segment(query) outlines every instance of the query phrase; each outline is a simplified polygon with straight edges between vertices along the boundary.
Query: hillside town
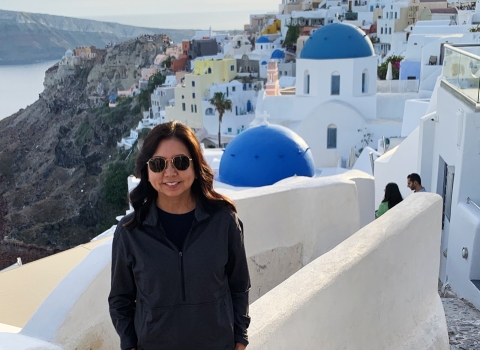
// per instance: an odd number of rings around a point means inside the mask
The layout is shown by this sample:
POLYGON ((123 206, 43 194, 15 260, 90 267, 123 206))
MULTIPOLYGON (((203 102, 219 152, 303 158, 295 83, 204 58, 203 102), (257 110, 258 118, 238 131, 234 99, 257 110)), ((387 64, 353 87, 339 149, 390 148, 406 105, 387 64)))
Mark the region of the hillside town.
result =
MULTIPOLYGON (((141 109, 142 117, 116 143, 120 151, 134 152, 143 133, 163 123, 177 120, 191 127, 202 146, 203 155, 215 174, 214 189, 234 200, 245 227, 245 246, 251 278, 249 349, 480 349, 480 180, 480 7, 478 3, 423 0, 282 0, 277 13, 253 13, 240 35, 208 29, 196 31, 193 37, 176 44, 164 35, 148 35, 135 39, 145 44, 158 42, 163 49, 149 66, 139 66, 140 75, 132 77, 130 89, 98 84, 90 90, 89 99, 115 110, 124 99, 134 98, 151 89, 149 107, 141 109), (397 184, 403 201, 380 217, 375 214, 385 200, 385 190, 392 183, 397 184), (418 187, 407 186, 407 177, 414 174, 418 187), (161 75, 163 83, 150 86, 161 75)), ((81 348, 112 349, 120 346, 105 305, 110 285, 111 249, 115 225, 89 242, 56 255, 22 266, 21 261, 0 272, 0 284, 9 286, 0 293, 0 344, 8 344, 7 349, 68 349, 81 348), (39 275, 45 276, 45 284, 33 299, 30 295, 39 275)), ((118 45, 113 42, 104 48, 82 47, 67 51, 56 68, 62 77, 73 76, 81 66, 93 65, 118 45)), ((141 181, 133 176, 128 177, 129 192, 141 181)))

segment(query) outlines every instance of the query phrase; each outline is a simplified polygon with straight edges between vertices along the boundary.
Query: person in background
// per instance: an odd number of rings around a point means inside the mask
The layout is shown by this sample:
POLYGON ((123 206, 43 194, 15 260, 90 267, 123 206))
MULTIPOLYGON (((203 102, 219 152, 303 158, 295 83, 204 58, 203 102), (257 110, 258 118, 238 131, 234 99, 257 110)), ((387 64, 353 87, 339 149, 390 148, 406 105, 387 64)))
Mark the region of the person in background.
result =
POLYGON ((407 176, 407 187, 411 189, 414 193, 421 192, 426 192, 425 188, 421 186, 421 179, 419 175, 415 173, 413 173, 407 176))
POLYGON ((376 219, 382 215, 390 209, 402 201, 403 199, 398 186, 396 183, 388 183, 385 188, 385 193, 384 198, 380 204, 378 209, 376 212, 376 219))
POLYGON ((189 349, 208 350, 244 350, 248 344, 247 329, 250 323, 248 298, 250 282, 244 244, 243 225, 237 216, 235 204, 228 198, 216 192, 213 188, 214 174, 202 154, 200 145, 193 131, 186 125, 176 122, 168 122, 157 126, 149 132, 136 159, 136 171, 141 183, 129 194, 134 211, 120 221, 114 234, 112 249, 111 289, 108 300, 112 322, 120 338, 121 350, 185 350, 189 349))

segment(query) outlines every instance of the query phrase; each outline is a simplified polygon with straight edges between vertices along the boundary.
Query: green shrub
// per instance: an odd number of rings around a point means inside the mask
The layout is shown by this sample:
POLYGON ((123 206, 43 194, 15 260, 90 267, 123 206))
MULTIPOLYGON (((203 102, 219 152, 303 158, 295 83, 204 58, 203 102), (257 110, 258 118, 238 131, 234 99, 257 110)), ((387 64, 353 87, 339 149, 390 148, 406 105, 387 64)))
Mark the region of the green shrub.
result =
POLYGON ((87 120, 82 123, 77 130, 75 137, 75 144, 79 147, 89 142, 93 137, 94 132, 90 125, 89 121, 87 120))
POLYGON ((393 55, 384 60, 386 61, 379 66, 378 66, 377 70, 377 74, 380 80, 385 80, 388 68, 388 65, 391 61, 392 67, 392 74, 393 80, 398 80, 399 78, 400 61, 402 61, 404 57, 400 56, 393 55))
POLYGON ((300 26, 298 25, 287 25, 288 28, 284 43, 283 42, 283 47, 285 47, 288 45, 296 45, 298 39, 300 35, 300 26))
POLYGON ((141 106, 140 104, 136 104, 131 110, 132 114, 137 115, 141 113, 141 106))
POLYGON ((119 104, 118 106, 114 108, 110 108, 107 112, 101 115, 101 118, 104 123, 110 125, 117 125, 123 123, 124 121, 125 116, 129 114, 130 110, 130 106, 127 104, 119 104))
POLYGON ((109 164, 109 165, 105 174, 104 188, 105 200, 106 204, 111 207, 112 210, 118 213, 125 211, 128 207, 128 202, 127 198, 128 192, 128 188, 127 179, 130 174, 127 170, 125 162, 117 162, 109 164))
POLYGON ((138 138, 139 139, 145 140, 146 137, 150 131, 151 130, 147 128, 143 128, 139 133, 138 138))

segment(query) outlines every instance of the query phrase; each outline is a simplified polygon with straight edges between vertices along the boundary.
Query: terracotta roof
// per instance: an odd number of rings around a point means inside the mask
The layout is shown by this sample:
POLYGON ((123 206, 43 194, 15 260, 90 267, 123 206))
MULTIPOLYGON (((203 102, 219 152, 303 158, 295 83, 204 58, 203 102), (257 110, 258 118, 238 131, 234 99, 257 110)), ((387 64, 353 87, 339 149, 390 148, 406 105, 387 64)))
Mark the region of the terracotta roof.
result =
POLYGON ((432 8, 434 9, 430 9, 431 13, 449 13, 456 14, 458 13, 456 8, 432 8))

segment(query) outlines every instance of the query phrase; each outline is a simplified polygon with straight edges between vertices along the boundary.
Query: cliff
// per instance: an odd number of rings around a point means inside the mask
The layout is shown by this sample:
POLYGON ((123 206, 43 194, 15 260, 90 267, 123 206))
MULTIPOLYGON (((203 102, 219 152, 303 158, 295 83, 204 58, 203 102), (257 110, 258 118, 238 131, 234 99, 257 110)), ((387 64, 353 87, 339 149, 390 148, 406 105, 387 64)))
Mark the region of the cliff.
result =
POLYGON ((159 38, 154 41, 141 38, 126 42, 102 52, 95 59, 74 67, 56 65, 47 70, 45 80, 45 89, 37 101, 26 109, 0 121, 1 134, 0 141, 0 269, 14 263, 18 255, 24 262, 54 253, 88 241, 116 223, 115 216, 123 214, 128 207, 126 196, 126 177, 133 172, 134 154, 117 151, 116 142, 140 121, 141 101, 129 98, 114 109, 105 106, 106 95, 119 89, 127 90, 141 75, 141 68, 153 64, 155 57, 164 50, 163 41, 159 38))
POLYGON ((184 39, 190 39, 194 34, 194 30, 179 30, 136 27, 114 23, 50 15, 0 10, 0 64, 23 64, 41 61, 58 59, 63 56, 66 50, 82 46, 95 46, 99 48, 104 48, 106 44, 113 42, 120 42, 146 34, 166 34, 175 42, 179 42, 184 39))

